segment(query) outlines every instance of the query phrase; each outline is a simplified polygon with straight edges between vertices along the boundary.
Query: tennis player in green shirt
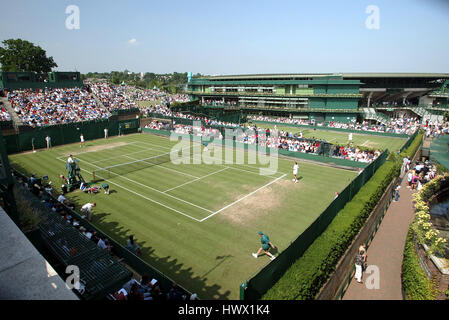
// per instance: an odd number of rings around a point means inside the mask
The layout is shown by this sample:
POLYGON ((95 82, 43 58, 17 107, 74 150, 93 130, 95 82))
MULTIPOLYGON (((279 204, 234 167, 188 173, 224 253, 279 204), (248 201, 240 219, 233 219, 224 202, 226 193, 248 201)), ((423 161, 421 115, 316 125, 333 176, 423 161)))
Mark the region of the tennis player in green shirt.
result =
POLYGON ((257 253, 252 253, 252 254, 254 258, 258 258, 258 257, 262 251, 262 250, 269 256, 272 261, 276 257, 269 252, 270 247, 274 249, 275 247, 271 242, 268 236, 261 231, 258 232, 258 233, 261 239, 262 246, 258 251, 257 253))

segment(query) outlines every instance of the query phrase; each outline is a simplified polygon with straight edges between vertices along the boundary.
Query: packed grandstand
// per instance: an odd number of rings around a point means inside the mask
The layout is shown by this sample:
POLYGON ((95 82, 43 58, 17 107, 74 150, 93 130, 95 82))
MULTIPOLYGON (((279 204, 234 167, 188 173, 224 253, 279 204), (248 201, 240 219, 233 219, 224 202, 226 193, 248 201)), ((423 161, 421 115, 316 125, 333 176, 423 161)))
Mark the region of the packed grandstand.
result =
MULTIPOLYGON (((376 164, 382 158, 385 148, 361 146, 352 142, 352 134, 388 134, 392 137, 399 137, 412 140, 422 128, 427 138, 436 138, 449 133, 449 122, 432 119, 424 119, 411 112, 400 115, 394 114, 388 116, 388 121, 377 121, 361 117, 357 120, 343 121, 319 121, 315 119, 260 112, 247 113, 243 122, 229 121, 218 116, 201 114, 188 109, 173 108, 176 106, 189 106, 193 102, 191 94, 183 93, 173 94, 155 88, 145 89, 126 84, 116 85, 103 81, 86 80, 82 88, 34 88, 5 90, 5 96, 1 102, 0 120, 39 129, 60 125, 110 119, 119 111, 132 111, 141 122, 141 128, 197 137, 204 141, 222 140, 226 138, 224 129, 232 129, 238 133, 235 137, 235 142, 255 146, 278 149, 292 154, 318 156, 334 161, 341 160, 359 164, 358 173, 363 171, 363 167, 376 164), (346 143, 333 143, 323 138, 302 135, 304 130, 330 130, 341 129, 345 134, 350 133, 346 143)), ((81 238, 86 238, 96 246, 96 250, 115 260, 117 254, 113 249, 115 244, 111 239, 83 223, 85 216, 79 216, 75 207, 64 195, 52 196, 54 187, 46 181, 33 177, 29 178, 16 173, 17 183, 30 192, 43 204, 47 211, 57 213, 58 223, 62 223, 75 230, 81 238)), ((120 283, 118 289, 107 291, 107 298, 114 300, 192 300, 198 298, 197 294, 192 294, 175 282, 160 284, 158 279, 141 272, 137 277, 120 283)), ((233 110, 240 105, 234 101, 224 101, 224 99, 206 99, 199 104, 216 110, 226 109, 233 110)), ((416 189, 434 179, 436 168, 433 164, 422 165, 431 167, 431 175, 418 175, 415 170, 409 171, 416 173, 416 189)), ((91 195, 108 191, 104 185, 96 186, 93 181, 85 188, 81 187, 80 191, 91 195)), ((140 247, 131 237, 124 247, 135 255, 140 256, 140 247)), ((146 162, 154 156, 137 161, 129 155, 125 155, 130 166, 137 162, 146 162)), ((64 184, 68 184, 66 177, 61 177, 64 184)), ((339 192, 335 192, 335 200, 339 196, 339 192)), ((74 240, 64 239, 69 243, 74 240)), ((133 151, 137 154, 143 151, 133 151)))

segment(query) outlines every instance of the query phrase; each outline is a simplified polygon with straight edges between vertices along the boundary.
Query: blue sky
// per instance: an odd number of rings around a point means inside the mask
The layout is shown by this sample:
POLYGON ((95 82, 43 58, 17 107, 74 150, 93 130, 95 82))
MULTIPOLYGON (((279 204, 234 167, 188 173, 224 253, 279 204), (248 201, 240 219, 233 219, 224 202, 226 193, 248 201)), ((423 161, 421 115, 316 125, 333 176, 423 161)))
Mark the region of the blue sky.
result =
POLYGON ((284 73, 339 72, 449 72, 449 1, 440 0, 363 0, 321 1, 285 0, 281 1, 255 0, 229 0, 225 1, 187 0, 144 1, 140 0, 111 1, 95 0, 0 0, 2 15, 0 22, 0 40, 19 37, 39 45, 59 64, 58 70, 98 71, 129 70, 136 72, 187 72, 210 74, 284 73), (80 12, 80 30, 70 30, 66 28, 66 8, 70 5, 78 5, 80 12), (365 24, 369 14, 365 12, 369 4, 379 7, 379 30, 369 30, 365 24))

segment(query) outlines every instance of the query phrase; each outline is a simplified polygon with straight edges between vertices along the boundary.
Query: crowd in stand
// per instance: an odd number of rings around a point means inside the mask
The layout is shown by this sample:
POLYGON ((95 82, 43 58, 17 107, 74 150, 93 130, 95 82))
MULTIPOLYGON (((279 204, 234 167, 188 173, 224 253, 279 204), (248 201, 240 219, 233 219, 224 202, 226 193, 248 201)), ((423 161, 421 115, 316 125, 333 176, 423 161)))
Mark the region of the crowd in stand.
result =
POLYGON ((437 138, 441 136, 449 133, 449 122, 437 123, 431 121, 427 121, 424 127, 425 133, 427 138, 437 138))
POLYGON ((374 151, 372 150, 362 151, 360 148, 349 145, 350 146, 335 146, 331 154, 332 157, 335 157, 348 160, 360 162, 371 163, 380 156, 381 152, 378 150, 374 151))
POLYGON ((222 99, 218 100, 217 100, 208 99, 204 100, 203 104, 207 105, 218 106, 237 106, 238 104, 238 102, 236 101, 223 101, 222 99))
POLYGON ((109 111, 127 109, 134 108, 138 108, 137 104, 133 101, 129 95, 127 94, 126 87, 111 85, 104 83, 94 83, 96 82, 88 84, 92 91, 99 99, 102 103, 109 111))
MULTIPOLYGON (((170 95, 158 90, 143 90, 128 86, 116 86, 105 83, 88 82, 86 89, 73 88, 41 89, 34 90, 30 89, 22 90, 15 90, 8 93, 7 97, 18 117, 25 124, 35 127, 108 118, 114 110, 137 108, 136 100, 142 100, 153 101, 162 100, 164 104, 148 108, 148 112, 155 112, 171 116, 171 112, 167 105, 176 102, 183 102, 188 101, 188 96, 181 94, 170 95), (95 94, 104 106, 99 105, 95 99, 95 94), (90 94, 90 90, 94 95, 90 94)), ((0 121, 10 121, 11 117, 4 107, 0 105, 0 121)), ((185 117, 181 114, 177 114, 178 117, 185 117)))
MULTIPOLYGON (((325 152, 322 145, 325 141, 324 140, 310 139, 303 138, 302 133, 294 134, 290 132, 266 129, 254 126, 248 125, 247 128, 240 127, 242 130, 236 135, 235 140, 241 143, 273 148, 283 149, 287 151, 315 154, 322 154, 325 152)), ((333 145, 328 152, 328 156, 332 157, 361 162, 371 163, 381 155, 381 150, 363 150, 350 144, 346 146, 333 145)), ((200 137, 206 140, 213 139, 224 139, 220 130, 216 128, 211 128, 204 126, 197 126, 178 124, 173 127, 173 132, 183 134, 189 134, 200 137)), ((154 122, 147 126, 157 130, 165 130, 160 128, 164 125, 154 122)))
MULTIPOLYGON (((157 105, 153 106, 149 106, 140 110, 144 111, 144 115, 149 116, 153 113, 153 114, 157 114, 169 117, 184 119, 199 121, 203 121, 206 125, 211 126, 239 127, 240 125, 235 123, 227 122, 200 116, 194 116, 190 114, 186 113, 178 112, 173 112, 169 107, 162 105, 157 105)), ((175 121, 176 123, 176 118, 175 121)))
POLYGON ((11 119, 11 117, 9 113, 5 108, 2 101, 0 101, 0 121, 10 121, 11 119))
POLYGON ((197 300, 197 294, 188 294, 174 282, 168 292, 163 292, 157 279, 150 280, 149 276, 144 274, 139 281, 135 279, 132 279, 123 285, 121 289, 112 294, 112 298, 115 300, 120 300, 141 301, 145 300, 164 301, 172 301, 197 300))
POLYGON ((380 132, 402 134, 406 134, 410 135, 420 128, 421 123, 418 118, 395 118, 391 119, 390 124, 386 125, 380 124, 381 125, 370 124, 366 121, 359 123, 358 122, 346 123, 332 121, 325 123, 315 123, 315 121, 311 120, 298 119, 285 117, 253 116, 248 116, 248 119, 259 121, 275 122, 292 124, 303 125, 314 125, 333 128, 338 128, 365 131, 380 132))
MULTIPOLYGON (((153 113, 176 118, 204 121, 208 126, 219 126, 238 127, 239 124, 224 122, 179 112, 173 112, 168 106, 176 102, 184 102, 189 101, 189 96, 184 94, 168 94, 157 89, 140 89, 132 86, 122 85, 117 86, 99 82, 87 82, 88 89, 69 88, 59 89, 15 90, 7 93, 7 98, 21 121, 28 125, 35 127, 65 123, 69 123, 108 118, 113 110, 139 108, 135 101, 153 101, 158 103, 140 109, 146 115, 153 113), (103 106, 99 105, 95 99, 94 95, 100 100, 103 106), (90 90, 95 95, 90 94, 90 90)), ((380 124, 371 124, 366 121, 345 123, 334 121, 323 123, 317 123, 313 120, 298 119, 286 117, 254 116, 247 116, 250 120, 274 122, 302 125, 313 125, 332 128, 337 128, 412 135, 421 125, 425 127, 427 137, 435 137, 449 133, 449 124, 445 122, 440 123, 429 121, 423 123, 416 117, 404 118, 391 118, 388 125, 380 124)), ((207 99, 203 103, 220 106, 228 106, 237 105, 236 101, 228 101, 207 99)), ((4 107, 0 105, 0 121, 10 121, 11 117, 4 107)))
POLYGON ((170 123, 165 123, 160 121, 154 120, 152 121, 146 125, 145 124, 145 128, 148 128, 154 130, 162 130, 169 131, 171 130, 171 126, 170 123))
POLYGON ((108 118, 111 114, 106 110, 101 108, 87 90, 76 88, 66 88, 62 89, 58 88, 56 89, 38 89, 35 91, 31 89, 21 90, 16 90, 8 93, 7 97, 12 107, 22 122, 33 127, 76 122, 98 119, 108 118))
POLYGON ((155 89, 147 89, 145 90, 131 86, 126 86, 125 89, 129 96, 134 98, 135 100, 140 101, 149 101, 151 102, 160 100, 164 100, 166 95, 165 93, 159 90, 155 89))
POLYGON ((213 128, 209 128, 202 126, 201 127, 197 126, 187 125, 178 124, 173 127, 173 132, 181 134, 189 134, 206 139, 206 138, 223 139, 223 136, 219 129, 213 128))
POLYGON ((176 102, 189 102, 189 96, 185 94, 169 94, 162 91, 158 89, 141 89, 134 86, 126 85, 122 85, 121 88, 127 92, 128 96, 132 98, 137 101, 148 101, 152 102, 155 101, 162 101, 163 104, 172 104, 176 102))
POLYGON ((428 161, 422 162, 418 161, 412 169, 411 162, 409 158, 404 158, 403 164, 403 168, 407 175, 406 174, 408 184, 407 188, 409 188, 412 190, 421 190, 422 186, 432 180, 437 174, 437 169, 436 165, 428 161))

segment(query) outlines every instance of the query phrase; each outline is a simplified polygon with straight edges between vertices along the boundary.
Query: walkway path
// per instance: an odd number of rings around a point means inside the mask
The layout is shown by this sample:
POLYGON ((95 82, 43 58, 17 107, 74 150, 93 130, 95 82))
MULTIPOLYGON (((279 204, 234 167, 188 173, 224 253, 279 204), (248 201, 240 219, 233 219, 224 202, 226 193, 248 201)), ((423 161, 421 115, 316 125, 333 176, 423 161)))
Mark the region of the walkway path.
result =
MULTIPOLYGON (((409 226, 414 216, 414 212, 412 204, 412 193, 416 192, 407 188, 407 179, 403 178, 401 185, 399 202, 392 202, 376 234, 367 251, 367 258, 368 265, 375 265, 379 268, 380 278, 380 284, 379 289, 369 289, 363 284, 358 283, 353 278, 343 298, 345 300, 403 300, 401 277, 402 261, 404 248, 409 226)), ((363 274, 365 278, 370 275, 363 274)))

